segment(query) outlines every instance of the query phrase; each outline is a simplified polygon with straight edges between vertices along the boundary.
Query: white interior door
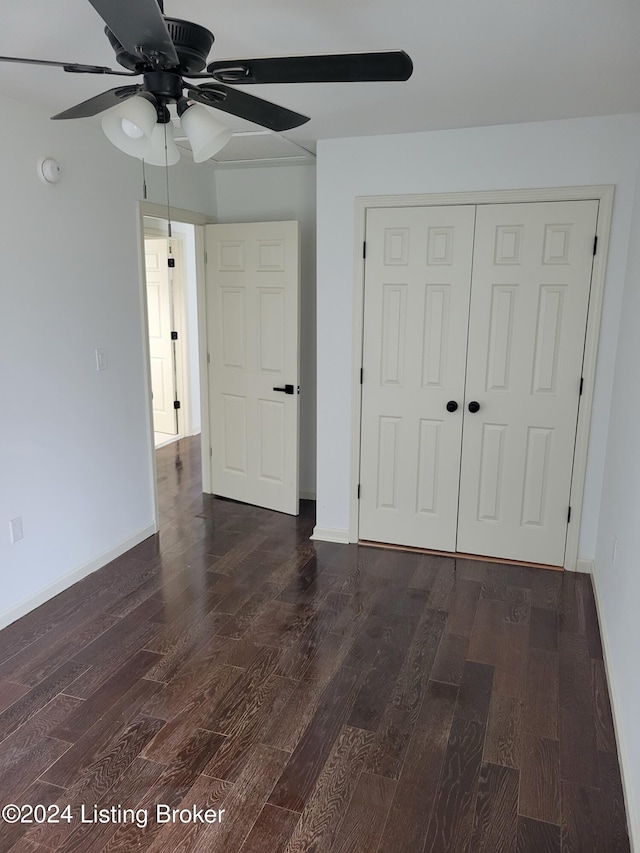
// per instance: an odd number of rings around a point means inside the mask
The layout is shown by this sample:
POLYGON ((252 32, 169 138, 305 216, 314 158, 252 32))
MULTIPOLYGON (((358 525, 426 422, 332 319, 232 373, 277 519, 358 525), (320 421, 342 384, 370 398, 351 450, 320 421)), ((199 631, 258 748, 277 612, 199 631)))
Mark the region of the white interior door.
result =
POLYGON ((299 510, 298 457, 299 392, 299 269, 298 222, 281 222, 211 225, 206 227, 207 263, 207 323, 209 366, 211 458, 211 487, 214 494, 297 515, 299 510))
POLYGON ((584 345, 598 207, 597 201, 481 205, 477 212, 470 314, 457 545, 457 551, 556 565, 563 564, 584 345), (469 412, 469 403, 480 404, 477 413, 469 412))
POLYGON ((174 407, 175 387, 174 347, 171 339, 172 325, 172 311, 171 288, 168 265, 168 246, 167 239, 155 239, 145 238, 145 261, 152 392, 153 396, 154 431, 177 435, 177 419, 174 407))
POLYGON ((364 329, 359 536, 364 539, 451 551, 455 550, 465 366, 475 206, 375 209, 368 212, 366 226, 367 254, 365 272, 364 329))

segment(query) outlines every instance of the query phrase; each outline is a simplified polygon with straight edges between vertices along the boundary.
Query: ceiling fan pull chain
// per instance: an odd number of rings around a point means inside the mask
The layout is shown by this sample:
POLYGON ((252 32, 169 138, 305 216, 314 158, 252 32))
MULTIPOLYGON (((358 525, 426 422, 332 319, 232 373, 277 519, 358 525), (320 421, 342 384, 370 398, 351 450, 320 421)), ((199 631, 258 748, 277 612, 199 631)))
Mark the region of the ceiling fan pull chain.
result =
POLYGON ((147 188, 146 179, 145 166, 145 162, 144 158, 141 159, 142 165, 142 185, 143 199, 147 201, 147 188))
POLYGON ((169 183, 169 168, 168 159, 167 136, 167 131, 168 123, 164 123, 165 156, 165 166, 166 188, 167 211, 168 229, 168 238, 172 237, 171 213, 170 206, 169 183))

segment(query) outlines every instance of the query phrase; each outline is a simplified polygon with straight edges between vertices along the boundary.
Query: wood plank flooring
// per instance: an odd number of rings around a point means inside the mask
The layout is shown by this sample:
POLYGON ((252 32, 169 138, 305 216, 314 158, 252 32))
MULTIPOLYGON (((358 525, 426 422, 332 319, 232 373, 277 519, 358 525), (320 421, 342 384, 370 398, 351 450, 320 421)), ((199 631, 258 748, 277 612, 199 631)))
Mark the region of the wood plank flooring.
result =
POLYGON ((629 847, 617 754, 592 587, 587 576, 390 550, 310 542, 314 504, 305 501, 299 519, 201 495, 198 438, 178 441, 157 451, 162 532, 0 632, 0 802, 72 808, 72 822, 1 824, 0 851, 110 852, 345 853, 624 853, 629 847), (130 809, 130 816, 103 823, 79 821, 83 804, 86 818, 96 809, 130 809), (186 821, 196 808, 221 810, 221 822, 186 821), (158 803, 180 810, 185 822, 158 822, 158 803))

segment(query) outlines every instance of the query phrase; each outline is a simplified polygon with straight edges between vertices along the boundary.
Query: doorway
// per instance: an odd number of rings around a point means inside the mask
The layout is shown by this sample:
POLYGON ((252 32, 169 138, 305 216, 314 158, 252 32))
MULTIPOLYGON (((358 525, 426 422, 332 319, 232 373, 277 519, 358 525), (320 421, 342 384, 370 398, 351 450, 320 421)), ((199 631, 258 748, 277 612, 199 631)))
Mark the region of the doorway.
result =
POLYGON ((168 220, 144 215, 144 248, 150 371, 152 400, 154 443, 156 449, 186 436, 200 433, 200 387, 198 345, 196 268, 194 225, 182 222, 172 222, 171 237, 168 236, 168 220))

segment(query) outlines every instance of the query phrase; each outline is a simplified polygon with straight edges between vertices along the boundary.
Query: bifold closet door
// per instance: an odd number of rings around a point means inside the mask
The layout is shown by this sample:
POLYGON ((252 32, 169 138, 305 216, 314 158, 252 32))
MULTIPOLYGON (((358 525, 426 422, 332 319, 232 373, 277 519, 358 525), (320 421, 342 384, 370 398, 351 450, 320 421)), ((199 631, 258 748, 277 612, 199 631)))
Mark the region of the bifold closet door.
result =
POLYGON ((582 366, 598 208, 597 201, 479 205, 476 219, 470 313, 457 539, 457 551, 555 565, 563 565, 582 366))
POLYGON ((471 206, 375 209, 368 212, 366 226, 367 252, 365 277, 361 454, 360 539, 455 551, 464 385, 475 207, 471 206))

